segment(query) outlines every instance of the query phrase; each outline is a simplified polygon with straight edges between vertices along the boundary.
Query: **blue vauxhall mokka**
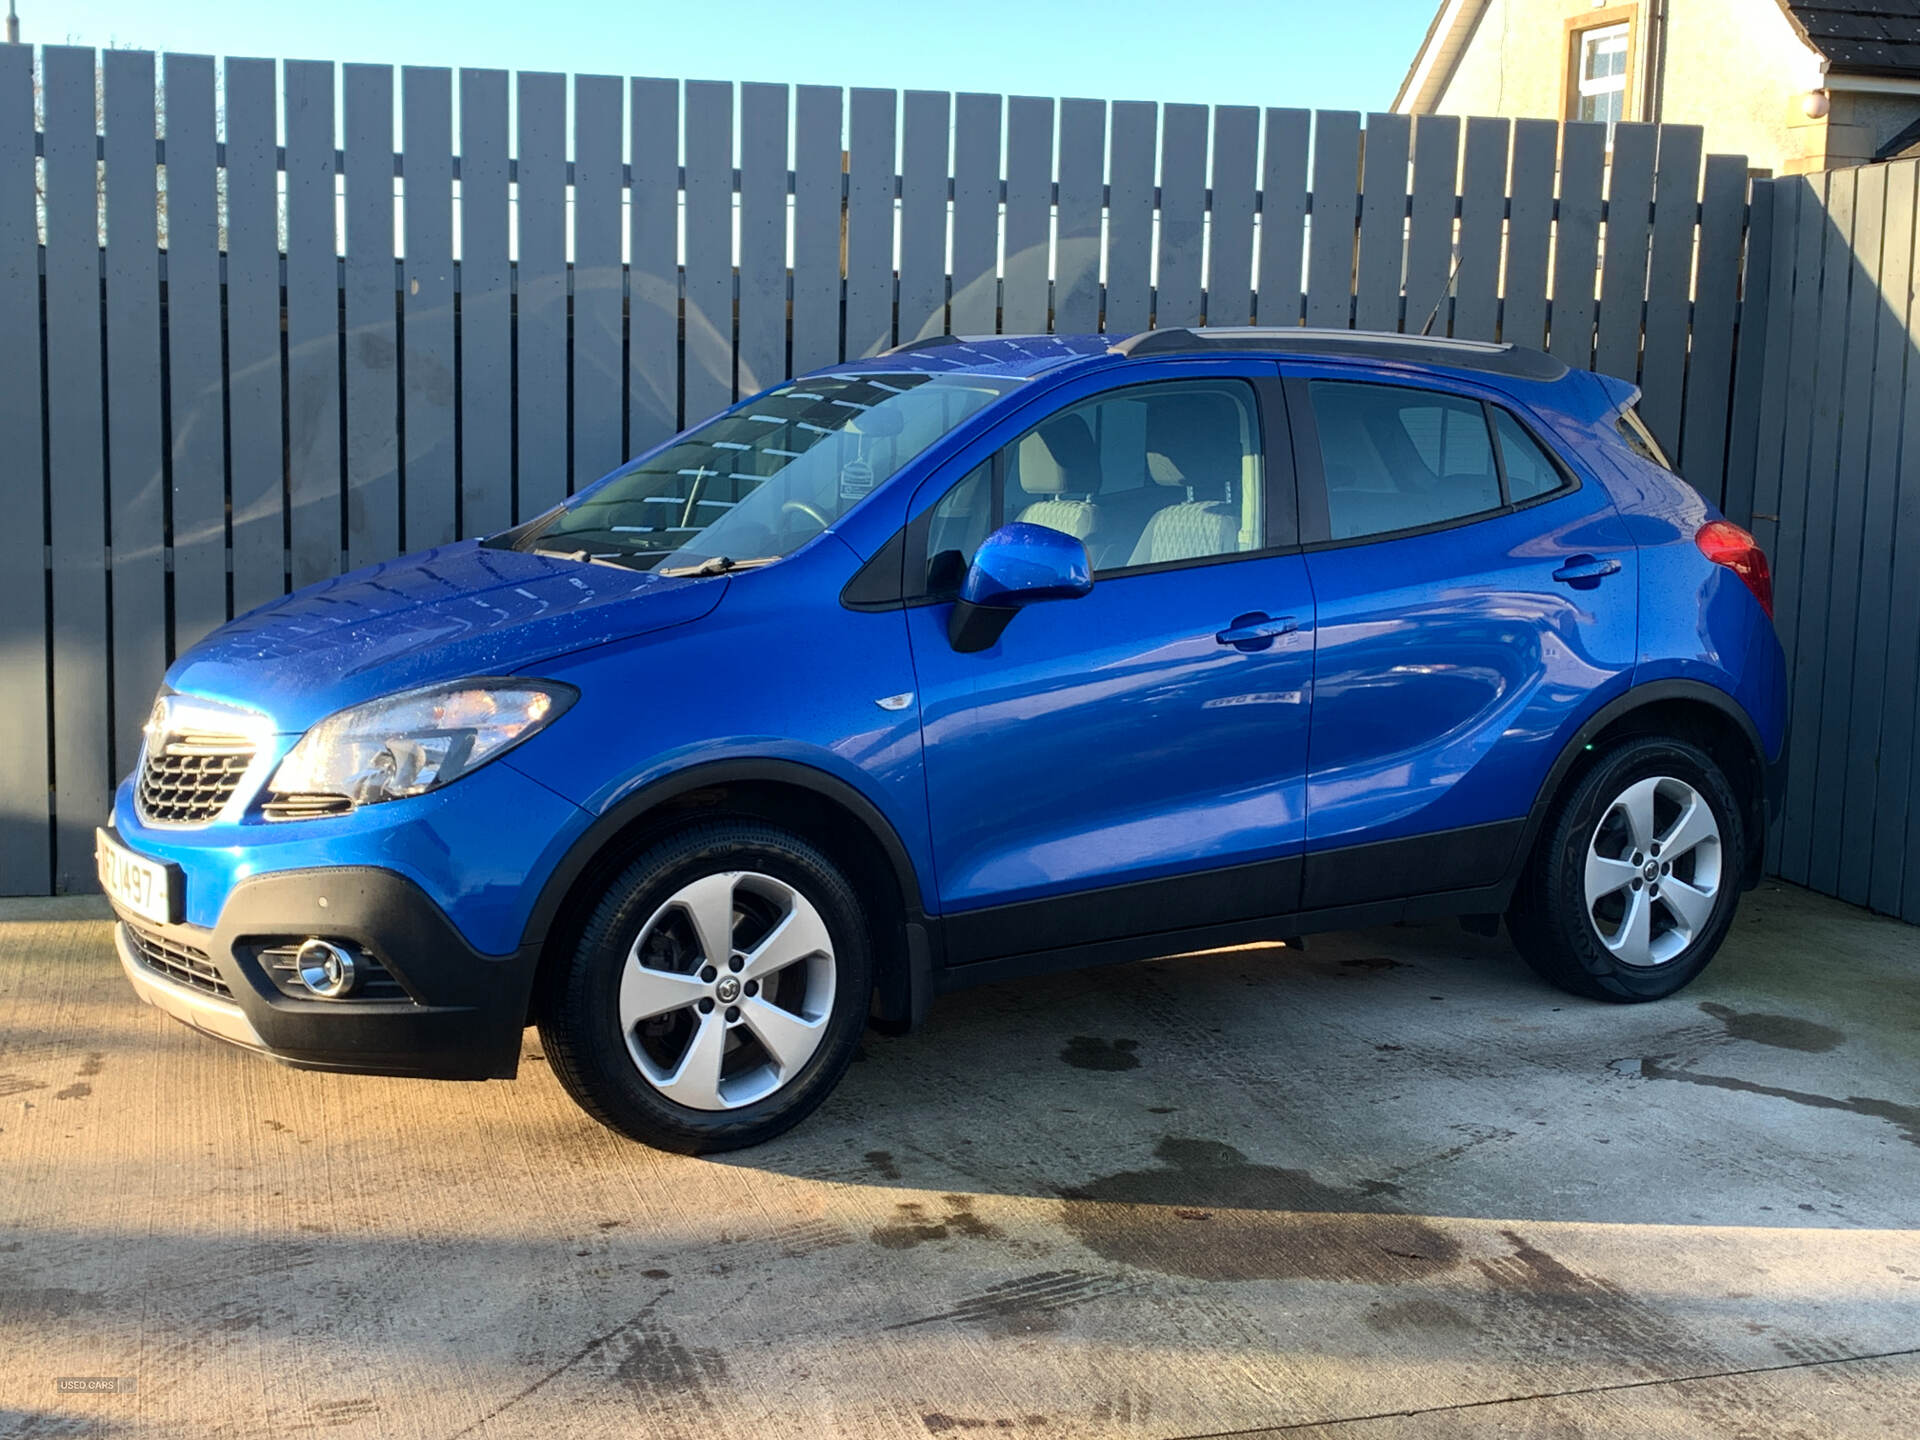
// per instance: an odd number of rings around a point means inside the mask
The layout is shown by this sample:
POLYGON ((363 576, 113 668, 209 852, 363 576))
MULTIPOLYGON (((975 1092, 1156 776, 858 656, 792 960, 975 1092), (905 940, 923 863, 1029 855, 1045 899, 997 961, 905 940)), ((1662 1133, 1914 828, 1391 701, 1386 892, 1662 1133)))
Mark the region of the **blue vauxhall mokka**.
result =
POLYGON ((310 586, 227 624, 174 663, 97 848, 123 968, 142 998, 202 1030, 308 1068, 471 1079, 513 1077, 530 1023, 564 1086, 595 1119, 654 1146, 712 1152, 759 1142, 800 1121, 841 1079, 865 1025, 907 1030, 945 990, 1032 973, 1442 914, 1508 933, 1535 970, 1567 991, 1614 1002, 1666 997, 1701 973, 1757 875, 1786 726, 1786 685, 1763 552, 1676 475, 1634 410, 1634 388, 1517 347, 1347 332, 1167 329, 1131 337, 935 339, 776 386, 651 451, 532 521, 310 586))

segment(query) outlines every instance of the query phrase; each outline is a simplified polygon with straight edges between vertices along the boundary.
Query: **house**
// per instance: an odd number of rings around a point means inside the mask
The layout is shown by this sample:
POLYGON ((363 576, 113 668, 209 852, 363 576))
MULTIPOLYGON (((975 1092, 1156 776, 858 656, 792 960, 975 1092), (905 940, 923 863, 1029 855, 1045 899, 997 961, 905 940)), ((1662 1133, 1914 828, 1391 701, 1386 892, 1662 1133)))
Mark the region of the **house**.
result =
POLYGON ((1443 0, 1394 100, 1394 111, 1409 114, 1485 114, 1597 121, 1648 121, 1702 125, 1709 150, 1745 154, 1755 171, 1785 174, 1854 165, 1920 152, 1920 0, 1443 0))

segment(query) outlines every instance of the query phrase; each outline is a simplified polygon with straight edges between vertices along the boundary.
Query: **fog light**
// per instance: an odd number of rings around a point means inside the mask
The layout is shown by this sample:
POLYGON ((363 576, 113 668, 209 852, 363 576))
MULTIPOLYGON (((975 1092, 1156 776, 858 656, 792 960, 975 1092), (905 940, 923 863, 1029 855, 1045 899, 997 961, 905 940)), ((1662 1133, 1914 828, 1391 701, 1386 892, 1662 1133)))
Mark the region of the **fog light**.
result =
POLYGON ((342 998, 351 992, 358 978, 355 962, 350 952, 331 942, 317 938, 310 938, 301 944, 297 953, 297 972, 303 985, 316 996, 327 999, 342 998))

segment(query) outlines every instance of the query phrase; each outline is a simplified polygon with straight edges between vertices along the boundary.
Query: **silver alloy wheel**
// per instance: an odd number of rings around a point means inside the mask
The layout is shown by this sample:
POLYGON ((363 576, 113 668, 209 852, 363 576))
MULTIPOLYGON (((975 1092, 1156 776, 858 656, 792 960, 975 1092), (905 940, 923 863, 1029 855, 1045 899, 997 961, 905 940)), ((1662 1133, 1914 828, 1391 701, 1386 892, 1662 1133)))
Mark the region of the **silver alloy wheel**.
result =
POLYGON ((778 878, 754 872, 723 872, 689 882, 666 901, 641 928, 622 971, 617 1007, 622 1033, 635 1064, 663 1096, 695 1110, 722 1111, 749 1105, 778 1091, 801 1071, 823 1040, 834 999, 837 974, 831 938, 821 914, 803 893, 778 878))
POLYGON ((1624 965, 1647 969, 1668 963, 1684 952, 1710 921, 1722 881, 1722 848, 1717 821, 1703 796, 1685 781, 1661 775, 1636 782, 1612 800, 1592 833, 1585 862, 1585 895, 1588 919, 1610 953, 1624 965))

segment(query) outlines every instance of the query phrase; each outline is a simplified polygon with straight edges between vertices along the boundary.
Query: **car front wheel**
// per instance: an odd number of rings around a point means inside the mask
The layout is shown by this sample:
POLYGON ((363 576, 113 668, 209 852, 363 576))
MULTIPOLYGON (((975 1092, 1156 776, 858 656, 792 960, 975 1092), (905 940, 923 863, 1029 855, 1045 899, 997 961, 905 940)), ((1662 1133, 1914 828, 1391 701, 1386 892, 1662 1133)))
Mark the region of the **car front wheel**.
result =
POLYGON ((595 1119, 635 1139, 668 1150, 704 1154, 760 1143, 797 1124, 827 1096, 849 1066, 867 1013, 872 974, 867 924, 854 890, 831 860, 799 837, 755 821, 704 823, 668 836, 634 859, 608 887, 583 930, 565 969, 545 990, 538 1024, 548 1060, 570 1095, 595 1119))
POLYGON ((1745 848, 1742 812, 1725 775, 1709 755, 1684 741, 1638 736, 1609 749, 1575 783, 1550 815, 1508 915, 1509 929, 1522 955, 1542 976, 1573 993, 1626 1003, 1662 998, 1683 988, 1703 970, 1725 938, 1737 904, 1745 848))

